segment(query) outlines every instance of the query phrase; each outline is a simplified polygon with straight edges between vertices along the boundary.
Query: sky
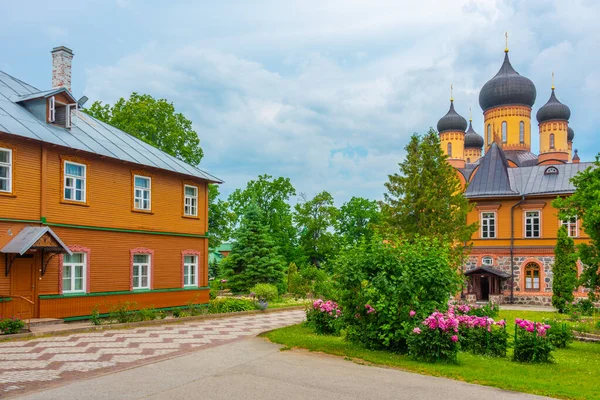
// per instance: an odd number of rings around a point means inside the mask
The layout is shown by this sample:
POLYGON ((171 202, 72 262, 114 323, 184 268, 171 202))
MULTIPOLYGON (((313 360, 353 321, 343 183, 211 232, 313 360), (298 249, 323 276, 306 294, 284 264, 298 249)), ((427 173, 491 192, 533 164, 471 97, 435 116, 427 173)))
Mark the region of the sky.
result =
MULTIPOLYGON (((516 71, 534 81, 538 93, 532 115, 549 99, 553 70, 557 97, 571 108, 570 126, 575 130, 574 145, 583 161, 592 161, 600 149, 596 128, 600 123, 600 39, 600 2, 594 0, 546 1, 496 1, 304 0, 200 1, 108 0, 64 2, 31 0, 27 1, 0 1, 2 19, 0 69, 43 90, 51 87, 51 48, 62 45, 73 49, 73 92, 77 98, 85 94, 92 101, 111 103, 135 91, 167 99, 192 122, 206 155, 199 166, 225 181, 220 190, 224 196, 262 174, 289 177, 298 192, 311 197, 323 190, 329 191, 340 205, 354 196, 382 199, 388 174, 395 173, 404 157, 404 147, 413 133, 424 133, 448 111, 451 83, 457 111, 468 120, 470 106, 476 132, 483 133, 483 116, 478 101, 479 88, 497 72, 503 61, 506 31, 509 36, 510 59, 516 71)), ((532 152, 540 151, 535 117, 532 122, 532 152)))

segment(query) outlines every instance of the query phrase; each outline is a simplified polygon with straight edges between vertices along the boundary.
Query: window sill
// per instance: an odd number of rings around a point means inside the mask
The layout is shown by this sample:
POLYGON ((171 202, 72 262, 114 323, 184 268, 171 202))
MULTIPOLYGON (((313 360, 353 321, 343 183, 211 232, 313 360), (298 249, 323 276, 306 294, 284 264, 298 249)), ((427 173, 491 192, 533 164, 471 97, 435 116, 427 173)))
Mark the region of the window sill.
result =
POLYGON ((74 292, 62 292, 61 294, 66 297, 76 297, 80 296, 85 295, 88 293, 84 291, 77 292, 73 291, 74 292))
POLYGON ((14 195, 14 192, 0 192, 0 196, 7 197, 17 197, 15 193, 14 195))
POLYGON ((76 206, 89 207, 89 204, 86 202, 81 202, 68 200, 62 199, 60 202, 61 204, 76 205, 76 206))
POLYGON ((182 214, 182 218, 197 220, 201 219, 200 218, 199 216, 183 215, 182 214))
POLYGON ((154 215, 154 212, 152 210, 148 210, 132 209, 131 211, 135 213, 139 213, 143 214, 154 215))
POLYGON ((199 288, 198 286, 194 286, 188 285, 189 286, 184 286, 183 289, 186 290, 195 290, 199 288))
POLYGON ((134 288, 133 287, 132 292, 150 292, 153 290, 149 288, 134 288))

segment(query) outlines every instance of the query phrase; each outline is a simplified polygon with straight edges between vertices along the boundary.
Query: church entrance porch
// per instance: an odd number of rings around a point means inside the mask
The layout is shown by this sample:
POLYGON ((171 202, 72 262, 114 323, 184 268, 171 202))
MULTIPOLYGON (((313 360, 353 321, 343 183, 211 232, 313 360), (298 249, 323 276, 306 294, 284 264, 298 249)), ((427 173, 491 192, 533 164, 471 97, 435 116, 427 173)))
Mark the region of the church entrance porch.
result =
POLYGON ((482 266, 467 272, 464 275, 468 277, 468 288, 467 299, 471 299, 484 302, 489 301, 500 304, 503 302, 502 287, 502 281, 510 277, 510 275, 502 271, 489 267, 482 266))

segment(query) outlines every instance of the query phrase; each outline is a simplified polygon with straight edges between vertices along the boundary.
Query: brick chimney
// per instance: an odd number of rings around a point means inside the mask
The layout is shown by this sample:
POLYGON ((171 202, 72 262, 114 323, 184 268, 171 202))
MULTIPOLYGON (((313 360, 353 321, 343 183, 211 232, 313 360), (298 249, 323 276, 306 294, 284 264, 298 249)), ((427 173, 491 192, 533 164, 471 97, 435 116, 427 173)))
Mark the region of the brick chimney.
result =
POLYGON ((71 69, 73 54, 72 50, 64 46, 54 47, 51 52, 53 61, 52 74, 52 88, 64 87, 71 92, 71 69))

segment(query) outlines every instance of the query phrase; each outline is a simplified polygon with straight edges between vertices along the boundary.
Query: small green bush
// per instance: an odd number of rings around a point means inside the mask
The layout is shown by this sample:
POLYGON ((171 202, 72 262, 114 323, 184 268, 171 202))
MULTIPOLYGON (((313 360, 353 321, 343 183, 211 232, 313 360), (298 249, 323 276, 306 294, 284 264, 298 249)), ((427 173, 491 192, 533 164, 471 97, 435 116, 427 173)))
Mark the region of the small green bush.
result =
POLYGON ((217 298, 209 301, 208 306, 208 312, 211 314, 225 313, 245 311, 256 310, 256 305, 254 301, 248 299, 226 298, 217 298))
POLYGON ((9 318, 0 318, 0 334, 16 334, 20 332, 23 328, 25 324, 21 319, 14 317, 9 318))
POLYGON ((459 349, 458 338, 454 332, 441 329, 431 329, 426 326, 415 327, 407 339, 408 352, 410 356, 417 360, 428 362, 440 362, 456 363, 459 349))
POLYGON ((133 303, 128 302, 123 303, 119 303, 114 306, 111 310, 109 314, 109 318, 111 322, 124 323, 133 322, 135 319, 136 313, 134 310, 137 304, 137 303, 133 302, 133 303))
POLYGON ((559 348, 566 348, 574 339, 574 335, 572 330, 566 323, 558 321, 546 321, 552 327, 547 330, 547 335, 550 341, 554 347, 559 348))
POLYGON ((141 309, 137 312, 137 320, 140 321, 146 321, 155 320, 157 317, 157 312, 152 306, 151 308, 141 309))
POLYGON ((513 358, 514 361, 523 362, 552 362, 553 358, 552 352, 555 348, 551 341, 547 332, 552 327, 546 324, 543 324, 517 318, 515 321, 515 336, 513 358))
POLYGON ((341 329, 341 311, 337 303, 330 300, 325 302, 321 299, 314 301, 312 306, 306 310, 306 325, 310 327, 318 334, 339 334, 341 329))
POLYGON ((271 284, 259 283, 250 289, 259 300, 267 301, 272 301, 278 299, 278 291, 276 286, 271 284))
POLYGON ((94 325, 100 325, 102 324, 102 320, 100 317, 99 309, 99 305, 95 305, 92 309, 91 316, 91 323, 94 325))

